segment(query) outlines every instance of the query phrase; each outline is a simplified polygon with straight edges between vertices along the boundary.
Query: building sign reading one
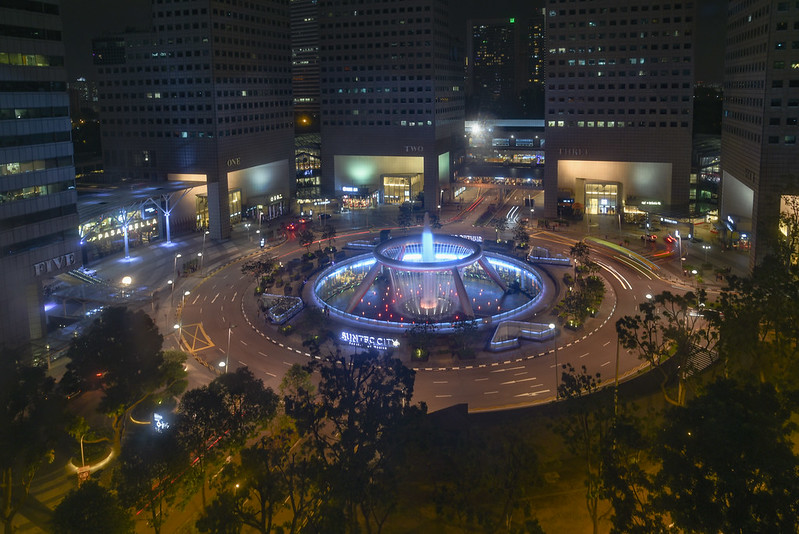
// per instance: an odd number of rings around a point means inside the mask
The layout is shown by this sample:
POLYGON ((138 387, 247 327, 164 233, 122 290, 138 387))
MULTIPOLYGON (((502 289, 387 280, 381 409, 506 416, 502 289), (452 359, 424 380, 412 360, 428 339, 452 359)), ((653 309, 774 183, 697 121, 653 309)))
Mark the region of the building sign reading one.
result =
POLYGON ((46 273, 59 270, 65 267, 73 265, 76 263, 74 253, 70 253, 37 263, 33 265, 36 277, 46 273))
POLYGON ((394 338, 363 335, 343 331, 340 336, 340 340, 350 345, 371 348, 379 350, 385 350, 389 348, 394 348, 399 346, 399 340, 394 338))
POLYGON ((240 157, 234 157, 236 158, 231 158, 227 160, 227 166, 229 167, 238 166, 240 163, 240 157))

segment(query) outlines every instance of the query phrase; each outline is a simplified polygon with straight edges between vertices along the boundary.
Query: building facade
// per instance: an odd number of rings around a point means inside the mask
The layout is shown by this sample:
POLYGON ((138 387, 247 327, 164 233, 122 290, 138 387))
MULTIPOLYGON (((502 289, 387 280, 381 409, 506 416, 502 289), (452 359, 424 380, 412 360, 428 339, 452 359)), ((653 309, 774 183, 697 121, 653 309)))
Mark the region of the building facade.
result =
POLYGON ((544 84, 544 16, 542 10, 530 16, 495 19, 472 19, 467 24, 466 74, 467 84, 467 116, 472 118, 479 117, 489 120, 496 118, 514 118, 536 116, 536 95, 542 95, 544 84))
POLYGON ((353 5, 331 0, 319 0, 320 32, 321 125, 322 147, 322 186, 325 192, 358 197, 358 205, 370 205, 374 202, 400 203, 417 199, 422 190, 425 209, 435 209, 449 188, 452 161, 463 143, 464 92, 462 62, 449 25, 449 0, 411 0, 399 3, 387 0, 365 0, 353 5))
POLYGON ((729 1, 725 52, 721 158, 722 183, 720 216, 731 240, 742 240, 750 245, 750 267, 754 267, 769 251, 778 235, 781 205, 792 196, 799 195, 799 179, 795 167, 799 152, 796 140, 799 133, 799 7, 793 2, 759 1, 729 1))
POLYGON ((583 205, 586 214, 615 215, 645 204, 647 210, 678 215, 689 206, 689 180, 691 165, 692 102, 694 71, 694 2, 629 1, 579 1, 549 0, 547 4, 547 37, 548 47, 545 106, 547 163, 545 172, 546 214, 556 216, 559 197, 571 196, 572 201, 583 205))
POLYGON ((44 336, 46 329, 42 286, 53 276, 79 267, 78 221, 71 131, 59 2, 51 0, 33 0, 0 6, 0 110, 0 267, 0 346, 17 347, 44 336))
POLYGON ((318 0, 291 0, 291 37, 292 59, 292 83, 295 118, 299 127, 312 127, 315 123, 318 129, 320 88, 319 71, 319 33, 318 0))
POLYGON ((94 40, 101 116, 104 170, 113 180, 190 181, 205 183, 206 191, 196 195, 197 228, 209 228, 211 239, 228 239, 231 227, 246 209, 257 205, 260 212, 276 215, 287 212, 294 185, 293 126, 289 0, 257 0, 233 3, 216 0, 194 0, 190 2, 160 0, 152 2, 152 30, 94 40))

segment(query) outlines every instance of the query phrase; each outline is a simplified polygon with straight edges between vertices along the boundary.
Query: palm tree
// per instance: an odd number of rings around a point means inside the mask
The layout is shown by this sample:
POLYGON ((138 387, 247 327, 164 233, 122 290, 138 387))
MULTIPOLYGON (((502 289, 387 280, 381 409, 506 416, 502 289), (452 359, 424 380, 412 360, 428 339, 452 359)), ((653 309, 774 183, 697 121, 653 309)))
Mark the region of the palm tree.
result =
POLYGON ((507 228, 508 222, 506 217, 502 217, 494 220, 494 226, 496 233, 496 241, 499 242, 499 232, 502 231, 504 232, 507 228))

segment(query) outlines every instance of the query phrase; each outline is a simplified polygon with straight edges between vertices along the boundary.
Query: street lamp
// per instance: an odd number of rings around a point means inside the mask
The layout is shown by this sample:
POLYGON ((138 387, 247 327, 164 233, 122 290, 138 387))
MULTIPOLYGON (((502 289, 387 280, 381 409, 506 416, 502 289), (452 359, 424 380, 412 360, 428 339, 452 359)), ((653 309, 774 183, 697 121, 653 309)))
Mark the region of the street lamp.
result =
POLYGON ((251 227, 250 223, 245 223, 245 228, 247 229, 248 237, 248 241, 251 242, 250 225, 251 227))
POLYGON ((711 247, 710 245, 704 244, 706 245, 702 245, 705 255, 705 263, 709 262, 707 257, 708 251, 711 247))
MULTIPOLYGON (((228 330, 228 338, 227 345, 226 358, 224 364, 224 372, 227 373, 227 369, 229 365, 229 361, 230 345, 232 329, 236 327, 236 325, 235 325, 230 324, 228 330)), ((222 366, 221 363, 220 366, 222 366)))
POLYGON ((203 266, 204 256, 203 252, 200 252, 196 255, 199 257, 200 261, 200 276, 202 277, 203 270, 203 266))
POLYGON ((675 236, 678 240, 679 248, 680 263, 681 269, 684 273, 683 264, 683 257, 682 253, 681 236, 679 230, 675 230, 675 236))
POLYGON ((174 282, 171 278, 167 283, 169 284, 171 289, 170 296, 170 309, 173 305, 174 287, 174 282))
POLYGON ((173 329, 177 331, 178 335, 178 349, 180 350, 181 346, 182 334, 182 323, 178 323, 173 325, 173 329))
MULTIPOLYGON (((206 236, 210 234, 210 231, 206 230, 203 235, 203 240, 201 252, 201 256, 204 256, 204 253, 206 236)), ((202 266, 200 275, 202 276, 202 266)), ((201 263, 202 265, 202 261, 201 259, 201 263)))
MULTIPOLYGON (((559 381, 558 372, 558 352, 557 341, 555 344, 555 353, 554 351, 555 359, 555 399, 558 400, 558 385, 559 381)), ((553 340, 555 336, 555 331, 556 325, 550 322, 549 327, 552 331, 553 340)))
POLYGON ((188 290, 186 290, 183 295, 182 299, 181 310, 181 314, 182 312, 182 311, 185 306, 185 300, 186 296, 190 295, 190 291, 188 290))
POLYGON ((174 258, 173 277, 174 280, 178 279, 177 278, 177 259, 182 257, 182 253, 177 253, 174 258))

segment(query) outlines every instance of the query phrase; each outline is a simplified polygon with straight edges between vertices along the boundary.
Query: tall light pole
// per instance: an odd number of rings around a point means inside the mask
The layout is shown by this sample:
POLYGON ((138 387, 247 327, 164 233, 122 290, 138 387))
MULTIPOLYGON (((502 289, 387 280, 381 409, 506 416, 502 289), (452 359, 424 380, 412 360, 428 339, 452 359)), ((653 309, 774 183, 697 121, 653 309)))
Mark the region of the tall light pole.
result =
MULTIPOLYGON (((557 341, 555 344, 555 353, 554 351, 555 359, 555 399, 557 400, 559 395, 558 392, 559 377, 558 372, 558 352, 557 341)), ((555 331, 556 325, 550 322, 549 327, 552 331, 553 341, 555 337, 555 331)))
POLYGON ((235 325, 230 324, 228 330, 228 336, 226 356, 224 369, 224 373, 228 373, 230 346, 232 329, 236 327, 236 325, 235 325))
POLYGON ((682 253, 681 236, 679 230, 675 230, 675 236, 678 240, 679 251, 681 272, 684 272, 683 265, 683 257, 682 253))
POLYGON ((173 280, 177 280, 177 259, 182 257, 182 253, 177 253, 174 258, 173 276, 173 280))
POLYGON ((182 334, 182 322, 173 325, 174 330, 176 330, 178 334, 178 338, 177 342, 179 351, 181 348, 182 334))
POLYGON ((200 275, 202 278, 203 272, 204 254, 205 253, 201 252, 197 254, 200 260, 200 275))
MULTIPOLYGON (((201 255, 200 253, 201 258, 204 257, 204 253, 205 247, 206 236, 210 234, 210 231, 206 230, 203 235, 203 240, 202 244, 201 255)), ((202 258, 201 261, 201 271, 200 275, 202 276, 202 258)))
POLYGON ((167 281, 171 288, 170 299, 170 308, 172 308, 174 304, 173 300, 174 294, 174 281, 175 280, 171 279, 167 281))
POLYGON ((245 228, 247 229, 248 237, 248 241, 251 242, 250 225, 251 227, 250 223, 245 223, 245 228))
POLYGON ((709 262, 708 261, 708 256, 707 258, 708 251, 711 247, 710 245, 704 244, 706 245, 702 245, 705 255, 705 263, 709 262))
POLYGON ((190 295, 191 292, 188 290, 186 290, 183 295, 182 299, 181 310, 181 316, 185 307, 185 300, 186 296, 190 295))

